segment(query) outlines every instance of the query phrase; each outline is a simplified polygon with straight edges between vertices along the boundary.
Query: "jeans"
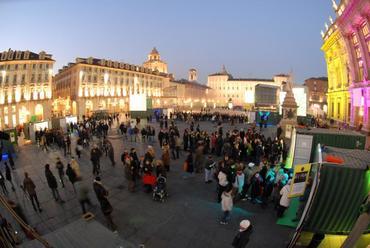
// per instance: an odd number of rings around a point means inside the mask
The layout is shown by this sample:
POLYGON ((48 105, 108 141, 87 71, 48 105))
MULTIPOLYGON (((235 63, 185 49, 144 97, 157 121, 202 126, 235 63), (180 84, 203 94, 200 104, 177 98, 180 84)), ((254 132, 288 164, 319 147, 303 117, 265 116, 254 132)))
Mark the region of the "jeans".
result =
POLYGON ((222 222, 227 222, 230 218, 230 211, 223 211, 223 215, 221 219, 222 222))
POLYGON ((85 204, 89 204, 87 205, 92 206, 91 202, 89 198, 82 200, 79 201, 84 215, 86 213, 85 204))
POLYGON ((57 188, 51 188, 52 192, 52 194, 54 198, 56 201, 61 200, 61 197, 60 196, 57 188))
POLYGON ((214 170, 210 169, 206 169, 204 170, 205 172, 205 182, 212 181, 212 171, 214 170))

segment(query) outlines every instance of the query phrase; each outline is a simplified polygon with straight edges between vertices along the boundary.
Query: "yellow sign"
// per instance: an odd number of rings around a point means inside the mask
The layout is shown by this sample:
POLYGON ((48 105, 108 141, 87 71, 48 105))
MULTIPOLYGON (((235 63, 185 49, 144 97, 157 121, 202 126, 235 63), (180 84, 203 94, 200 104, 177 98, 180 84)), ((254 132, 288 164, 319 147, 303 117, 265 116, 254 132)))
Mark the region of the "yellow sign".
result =
POLYGON ((311 164, 305 164, 301 165, 296 165, 294 168, 294 173, 291 184, 290 189, 289 197, 295 197, 303 195, 305 190, 306 185, 308 180, 311 167, 311 164))

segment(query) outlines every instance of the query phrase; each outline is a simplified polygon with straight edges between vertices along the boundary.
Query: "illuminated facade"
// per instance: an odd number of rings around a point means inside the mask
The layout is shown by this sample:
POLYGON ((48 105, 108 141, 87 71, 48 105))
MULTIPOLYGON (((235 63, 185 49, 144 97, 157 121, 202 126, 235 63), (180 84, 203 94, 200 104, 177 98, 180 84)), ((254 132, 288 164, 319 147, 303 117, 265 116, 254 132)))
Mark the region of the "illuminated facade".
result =
POLYGON ((261 109, 278 110, 280 89, 281 90, 283 82, 287 82, 290 77, 287 75, 277 75, 272 79, 253 79, 233 78, 226 70, 224 66, 221 72, 209 75, 208 78, 207 86, 213 89, 216 100, 216 105, 222 107, 227 107, 231 102, 233 106, 240 106, 249 109, 261 109))
POLYGON ((54 60, 51 55, 44 52, 36 53, 28 51, 14 51, 10 50, 0 53, 0 115, 0 129, 15 127, 31 121, 49 120, 51 116, 52 80, 52 76, 54 60))
POLYGON ((55 99, 54 104, 54 114, 63 116, 71 114, 80 116, 88 115, 97 110, 105 110, 109 112, 120 112, 129 110, 130 95, 144 95, 151 99, 154 107, 161 105, 162 89, 169 86, 169 78, 168 74, 140 66, 114 61, 102 59, 91 58, 77 58, 75 63, 70 63, 59 71, 55 77, 55 81, 53 91, 55 99))
POLYGON ((155 47, 154 47, 148 57, 147 61, 143 63, 143 67, 146 68, 147 68, 153 71, 157 71, 161 73, 168 73, 168 70, 166 62, 162 61, 159 53, 155 47))
POLYGON ((332 119, 338 122, 349 123, 351 105, 350 95, 348 91, 349 83, 348 63, 347 54, 343 37, 335 24, 332 24, 330 28, 327 31, 323 38, 324 42, 321 48, 325 55, 327 65, 328 83, 328 91, 327 95, 328 109, 327 119, 332 119))
POLYGON ((306 79, 304 84, 307 88, 308 98, 308 107, 307 112, 311 115, 317 117, 325 118, 327 114, 327 98, 328 82, 328 78, 324 77, 314 77, 312 78, 306 79))
POLYGON ((343 0, 338 4, 333 0, 333 6, 336 12, 337 17, 335 23, 330 17, 331 27, 327 26, 326 34, 322 33, 324 41, 323 48, 328 66, 329 87, 328 92, 329 117, 333 116, 350 123, 351 126, 366 132, 370 132, 370 122, 369 118, 370 106, 370 83, 369 79, 370 67, 370 2, 367 0, 343 0), (340 61, 338 63, 340 77, 337 75, 335 70, 330 70, 334 61, 338 56, 340 61), (347 92, 337 95, 331 94, 336 85, 342 86, 341 90, 347 92), (339 109, 344 111, 344 117, 335 110, 336 104, 344 105, 339 109), (339 44, 330 53, 330 47, 335 43, 339 44), (333 111, 331 106, 335 106, 333 111))

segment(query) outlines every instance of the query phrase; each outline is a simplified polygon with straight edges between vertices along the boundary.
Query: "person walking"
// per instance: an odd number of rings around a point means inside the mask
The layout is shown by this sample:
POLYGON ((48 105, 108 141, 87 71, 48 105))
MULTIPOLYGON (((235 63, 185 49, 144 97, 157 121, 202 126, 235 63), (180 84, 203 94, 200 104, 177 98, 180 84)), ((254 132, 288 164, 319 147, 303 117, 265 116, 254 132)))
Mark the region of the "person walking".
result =
POLYGON ((223 215, 221 219, 220 224, 224 224, 222 225, 228 224, 228 221, 230 217, 230 212, 232 211, 233 205, 233 198, 232 193, 233 189, 231 185, 230 184, 222 194, 221 196, 222 200, 221 201, 221 205, 223 213, 223 215))
POLYGON ((5 178, 1 172, 0 170, 0 186, 2 189, 4 194, 7 195, 8 193, 8 191, 5 184, 5 178))
POLYGON ((47 180, 48 185, 52 192, 53 197, 55 200, 56 201, 60 201, 61 203, 65 203, 64 202, 61 198, 58 191, 58 186, 57 181, 55 177, 51 171, 50 169, 50 165, 48 164, 46 164, 45 167, 45 176, 47 180))
POLYGON ((111 215, 113 208, 110 203, 108 199, 109 192, 108 192, 102 184, 101 179, 98 175, 93 182, 93 187, 97 198, 99 202, 101 207, 101 211, 102 211, 107 221, 109 227, 112 231, 116 231, 116 226, 113 222, 111 215))
POLYGON ((97 145, 94 145, 92 151, 91 149, 90 160, 92 161, 93 167, 93 175, 99 175, 100 173, 100 157, 102 156, 102 152, 99 149, 97 145))
POLYGON ((7 163, 7 162, 4 163, 5 169, 5 177, 7 181, 11 184, 11 188, 14 192, 15 190, 15 189, 14 185, 12 181, 12 177, 10 168, 7 163))
POLYGON ((108 146, 108 148, 107 153, 113 167, 115 166, 116 162, 115 163, 114 153, 114 149, 112 144, 110 143, 108 146))
MULTIPOLYGON (((190 175, 191 176, 193 175, 194 169, 194 162, 193 155, 191 150, 189 150, 188 153, 188 155, 184 163, 184 171, 190 175)), ((188 176, 184 176, 184 179, 188 178, 188 176)))
POLYGON ((36 212, 37 212, 37 210, 42 213, 42 209, 40 207, 40 206, 36 192, 36 187, 32 179, 29 177, 27 172, 24 173, 25 177, 23 181, 23 190, 28 193, 29 196, 33 207, 36 212), (37 209, 36 207, 37 205, 37 209))
POLYGON ((76 181, 74 185, 76 189, 77 197, 78 200, 81 206, 81 207, 83 214, 86 214, 86 204, 90 206, 91 207, 93 206, 89 197, 89 188, 85 185, 83 184, 82 179, 83 178, 80 178, 81 180, 76 181))
POLYGON ((64 182, 64 165, 61 161, 59 157, 57 157, 56 167, 58 171, 58 173, 60 180, 61 183, 63 188, 65 187, 64 182))
POLYGON ((245 248, 247 245, 249 241, 250 235, 252 234, 253 230, 252 226, 249 220, 243 220, 240 222, 239 229, 239 230, 237 234, 234 238, 232 244, 233 247, 236 248, 245 248))
POLYGON ((170 151, 169 153, 170 148, 168 144, 166 143, 164 143, 162 149, 162 156, 161 158, 164 166, 168 173, 170 170, 170 151))
POLYGON ((77 179, 81 177, 80 167, 78 163, 74 158, 73 156, 70 163, 71 164, 71 168, 72 168, 76 175, 77 179))
POLYGON ((222 194, 226 189, 229 183, 228 179, 227 178, 227 173, 225 168, 223 167, 221 167, 221 168, 217 175, 218 183, 218 187, 217 194, 218 192, 217 198, 217 202, 221 202, 222 198, 222 194))
POLYGON ((71 164, 68 163, 67 165, 66 174, 68 177, 70 182, 71 182, 74 192, 76 193, 76 190, 74 185, 77 180, 77 177, 75 171, 72 169, 71 164))

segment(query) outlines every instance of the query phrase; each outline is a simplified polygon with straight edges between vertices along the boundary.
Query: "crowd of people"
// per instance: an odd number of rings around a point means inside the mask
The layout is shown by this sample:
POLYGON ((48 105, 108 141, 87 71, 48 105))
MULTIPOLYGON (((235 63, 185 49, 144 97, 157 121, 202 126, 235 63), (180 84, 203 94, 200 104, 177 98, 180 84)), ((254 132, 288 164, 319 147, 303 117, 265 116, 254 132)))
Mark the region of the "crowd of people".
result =
MULTIPOLYGON (((84 118, 81 122, 70 124, 65 133, 61 130, 45 130, 36 132, 36 140, 41 149, 48 152, 50 145, 62 149, 65 159, 69 163, 64 164, 61 158, 56 158, 55 165, 45 164, 44 171, 46 180, 55 201, 63 205, 64 201, 60 195, 58 189, 59 183, 62 188, 68 186, 64 179, 67 177, 79 203, 83 214, 87 213, 86 206, 92 205, 89 195, 89 188, 82 180, 88 175, 82 175, 78 159, 84 154, 90 158, 93 177, 92 187, 109 226, 114 232, 117 228, 111 216, 113 208, 109 201, 109 192, 102 182, 101 159, 104 155, 109 158, 112 166, 116 166, 114 147, 109 139, 108 135, 113 126, 117 128, 117 132, 125 143, 124 150, 121 155, 121 163, 127 183, 127 189, 131 192, 137 192, 141 185, 144 191, 163 201, 168 195, 166 183, 171 171, 171 162, 183 158, 184 179, 188 179, 204 172, 204 180, 207 185, 214 182, 218 193, 214 195, 215 201, 219 202, 223 213, 220 219, 220 224, 228 224, 233 205, 241 201, 250 201, 254 204, 259 204, 263 209, 273 201, 279 217, 283 216, 285 210, 289 205, 289 197, 291 171, 285 168, 282 162, 286 160, 288 148, 278 132, 276 137, 265 137, 255 125, 249 125, 239 129, 224 130, 226 121, 232 124, 236 122, 243 123, 248 121, 246 116, 229 116, 225 114, 213 114, 205 112, 191 114, 183 112, 177 112, 168 116, 162 116, 158 117, 159 129, 157 135, 149 117, 146 124, 140 123, 140 119, 130 120, 126 114, 126 121, 121 122, 120 115, 114 115, 103 118, 84 118), (142 156, 138 154, 135 148, 129 147, 132 142, 150 143, 142 156), (215 123, 215 129, 210 132, 202 129, 202 121, 209 121, 215 123), (184 122, 188 127, 181 133, 176 123, 184 122), (153 144, 158 141, 161 150, 160 154, 156 154, 153 144), (58 180, 50 168, 56 168, 58 180), (73 136, 76 136, 76 144, 71 145, 74 141, 73 136), (74 145, 76 150, 71 151, 74 145)), ((36 186, 29 174, 25 172, 22 188, 28 195, 33 207, 36 212, 43 212, 38 200, 36 186)), ((240 229, 233 242, 233 247, 245 247, 252 231, 252 226, 249 220, 243 220, 240 224, 240 229)), ((0 170, 0 184, 4 194, 9 194, 4 181, 12 181, 8 172, 4 178, 0 170)))

